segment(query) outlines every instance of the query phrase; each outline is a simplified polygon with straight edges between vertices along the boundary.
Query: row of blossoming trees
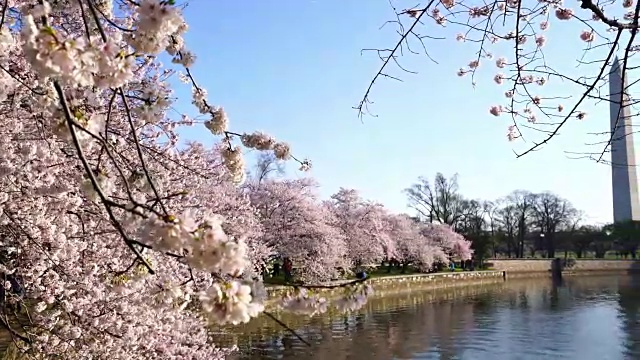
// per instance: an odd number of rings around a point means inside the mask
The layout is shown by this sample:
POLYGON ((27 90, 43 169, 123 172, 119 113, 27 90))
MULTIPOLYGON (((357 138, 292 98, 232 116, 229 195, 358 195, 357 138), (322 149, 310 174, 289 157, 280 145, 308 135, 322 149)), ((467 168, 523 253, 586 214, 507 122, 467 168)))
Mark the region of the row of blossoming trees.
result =
MULTIPOLYGON (((146 0, 1 0, 0 5, 0 248, 0 265, 5 303, 20 303, 27 314, 13 313, 8 306, 1 307, 0 326, 11 335, 19 352, 32 359, 223 359, 231 350, 218 348, 208 329, 212 324, 241 324, 264 311, 264 291, 252 272, 274 253, 285 254, 304 264, 306 280, 328 279, 335 268, 395 255, 427 266, 445 250, 466 253, 466 243, 445 228, 420 228, 405 217, 388 215, 381 208, 358 199, 352 192, 342 192, 327 204, 316 200, 309 181, 268 181, 241 186, 245 176, 243 147, 273 154, 277 159, 299 161, 302 170, 310 168, 310 161, 294 159, 288 145, 260 132, 241 134, 230 131, 226 112, 212 103, 191 69, 197 56, 188 50, 182 35, 189 29, 174 1, 146 0), (175 97, 171 76, 175 74, 193 90, 191 102, 199 114, 196 118, 176 113, 181 104, 175 97), (190 125, 205 126, 211 133, 213 147, 191 142, 180 147, 178 129, 190 125), (161 57, 170 59, 169 67, 159 61, 161 57)), ((282 299, 282 308, 313 314, 327 307, 327 300, 300 290, 282 299)), ((356 282, 334 306, 349 310, 362 303, 371 289, 356 282)))
POLYGON ((320 281, 338 277, 338 269, 351 269, 393 259, 403 263, 410 263, 424 271, 431 269, 436 261, 447 263, 452 256, 467 259, 471 257, 470 242, 446 225, 422 223, 404 214, 392 214, 381 205, 361 198, 356 190, 341 189, 327 201, 319 201, 315 191, 317 186, 311 178, 296 180, 276 180, 250 181, 246 186, 252 205, 256 208, 258 220, 262 227, 262 235, 258 236, 259 243, 266 248, 271 249, 278 255, 291 258, 299 267, 301 277, 308 281, 320 281))

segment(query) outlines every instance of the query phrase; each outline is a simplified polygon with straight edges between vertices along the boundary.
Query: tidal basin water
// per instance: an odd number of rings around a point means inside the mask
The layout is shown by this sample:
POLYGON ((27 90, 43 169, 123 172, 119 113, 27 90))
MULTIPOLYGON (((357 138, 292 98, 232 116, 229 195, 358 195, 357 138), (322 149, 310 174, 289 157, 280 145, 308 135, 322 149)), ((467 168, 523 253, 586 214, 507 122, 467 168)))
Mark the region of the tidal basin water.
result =
POLYGON ((298 332, 312 347, 307 346, 270 319, 260 318, 236 330, 240 335, 221 335, 222 341, 228 344, 236 343, 241 350, 236 359, 314 359, 323 360, 442 359, 496 360, 541 359, 584 359, 589 360, 640 359, 640 277, 620 276, 566 278, 561 286, 554 286, 548 279, 514 280, 496 284, 434 290, 411 289, 400 292, 383 288, 359 313, 348 315, 330 313, 312 318, 307 318, 278 313, 280 319, 298 332))

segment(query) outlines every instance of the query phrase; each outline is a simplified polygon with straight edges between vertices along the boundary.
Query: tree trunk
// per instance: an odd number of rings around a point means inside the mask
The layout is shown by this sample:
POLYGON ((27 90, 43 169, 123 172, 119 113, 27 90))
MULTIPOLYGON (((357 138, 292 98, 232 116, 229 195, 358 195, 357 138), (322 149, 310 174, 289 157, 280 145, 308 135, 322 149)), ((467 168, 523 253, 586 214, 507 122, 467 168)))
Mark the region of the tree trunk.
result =
POLYGON ((547 248, 547 257, 551 259, 555 258, 555 248, 554 239, 553 240, 549 233, 549 235, 546 236, 547 248))
POLYGON ((522 239, 519 244, 519 252, 520 258, 524 258, 524 239, 522 239))

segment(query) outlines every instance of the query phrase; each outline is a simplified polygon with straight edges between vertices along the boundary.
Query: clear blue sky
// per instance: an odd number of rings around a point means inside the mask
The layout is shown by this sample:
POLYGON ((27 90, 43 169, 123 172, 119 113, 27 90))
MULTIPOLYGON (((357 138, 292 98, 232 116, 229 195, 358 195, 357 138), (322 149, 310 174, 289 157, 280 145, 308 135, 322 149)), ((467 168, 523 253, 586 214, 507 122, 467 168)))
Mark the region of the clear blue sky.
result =
MULTIPOLYGON (((585 150, 584 143, 597 140, 586 133, 608 130, 608 104, 587 108, 590 117, 584 122, 572 121, 559 137, 541 151, 516 159, 513 150, 520 150, 531 143, 506 141, 506 129, 511 120, 507 116, 496 118, 488 113, 489 105, 503 103, 504 88, 495 85, 492 79, 497 70, 491 61, 484 62, 474 90, 469 79, 456 77, 456 71, 474 58, 475 45, 457 43, 453 40, 428 42, 437 65, 420 55, 403 58, 403 65, 420 73, 416 75, 397 73, 405 82, 381 80, 374 89, 371 98, 375 103, 371 108, 379 117, 365 117, 363 125, 352 107, 358 103, 380 64, 374 53, 360 55, 361 48, 391 47, 398 37, 391 28, 380 30, 380 25, 394 17, 387 0, 282 0, 241 2, 228 1, 193 1, 185 11, 190 27, 186 42, 199 56, 193 71, 201 84, 208 89, 210 102, 226 107, 233 131, 263 130, 290 143, 295 155, 312 159, 314 166, 312 174, 322 185, 321 194, 325 198, 340 187, 357 188, 365 197, 381 202, 396 213, 408 211, 403 191, 421 175, 432 178, 437 171, 449 175, 459 172, 461 192, 469 198, 496 199, 515 189, 538 191, 550 190, 568 199, 588 214, 587 222, 606 222, 612 218, 609 168, 591 161, 567 159, 564 150, 585 150)), ((577 41, 582 26, 553 22, 545 55, 558 68, 575 73, 589 70, 575 67, 575 60, 584 45, 577 41)), ((215 140, 199 127, 185 132, 185 137, 209 143, 215 140)), ((547 91, 570 90, 565 83, 548 83, 547 91)), ((454 38, 457 30, 438 30, 438 34, 454 38)), ((189 100, 189 88, 184 86, 178 95, 189 100)), ((527 140, 539 138, 539 134, 528 132, 527 140)), ((288 176, 299 176, 291 164, 288 176)), ((505 47, 505 55, 513 57, 505 47)))

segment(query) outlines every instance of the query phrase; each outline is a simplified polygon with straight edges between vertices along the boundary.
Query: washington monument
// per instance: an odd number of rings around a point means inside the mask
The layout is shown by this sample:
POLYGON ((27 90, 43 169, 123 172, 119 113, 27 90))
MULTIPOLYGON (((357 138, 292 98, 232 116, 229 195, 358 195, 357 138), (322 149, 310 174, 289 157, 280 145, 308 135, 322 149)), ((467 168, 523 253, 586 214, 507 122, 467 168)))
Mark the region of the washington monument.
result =
POLYGON ((613 64, 609 75, 610 95, 610 120, 612 137, 611 148, 612 190, 614 223, 631 220, 640 220, 640 201, 638 193, 638 180, 636 168, 636 160, 635 149, 633 141, 632 120, 630 113, 628 94, 625 94, 620 104, 620 94, 627 91, 627 78, 622 73, 622 67, 617 56, 613 64))

